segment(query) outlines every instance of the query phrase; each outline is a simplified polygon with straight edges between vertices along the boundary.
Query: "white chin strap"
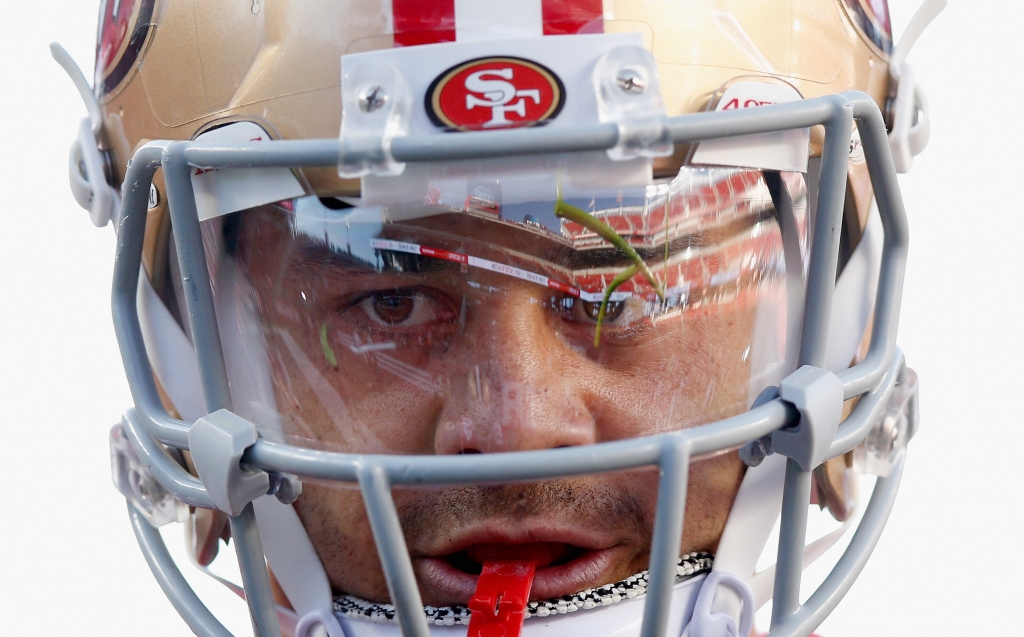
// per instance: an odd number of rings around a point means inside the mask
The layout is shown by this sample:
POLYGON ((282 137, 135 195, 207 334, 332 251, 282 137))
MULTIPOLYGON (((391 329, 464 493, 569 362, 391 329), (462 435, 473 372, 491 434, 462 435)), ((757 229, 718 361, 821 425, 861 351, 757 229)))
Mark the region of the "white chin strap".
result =
POLYGON ((836 283, 829 327, 829 340, 826 348, 825 369, 837 373, 849 367, 856 354, 873 312, 881 261, 884 233, 876 204, 872 200, 872 205, 863 234, 836 283))
POLYGON ((906 60, 911 49, 927 27, 946 7, 947 0, 924 0, 906 28, 899 42, 890 55, 889 68, 891 80, 897 85, 892 118, 892 129, 888 137, 896 171, 900 173, 908 173, 911 169, 914 157, 922 152, 928 143, 930 134, 930 121, 927 98, 921 86, 916 82, 912 66, 906 60))
MULTIPOLYGON (((282 503, 272 496, 263 496, 253 502, 262 543, 268 564, 295 610, 294 615, 285 609, 279 609, 282 628, 295 637, 346 637, 332 611, 332 591, 323 566, 293 507, 282 503)), ((191 343, 153 288, 144 272, 139 276, 138 307, 143 336, 153 369, 162 386, 184 420, 191 423, 206 413, 202 399, 197 360, 191 343)), ((240 345, 241 335, 253 333, 244 328, 245 320, 232 321, 232 325, 239 325, 239 329, 233 332, 233 343, 225 342, 225 350, 240 345)), ((237 586, 216 577, 241 596, 244 592, 237 586)))
MULTIPOLYGON (((774 584, 774 565, 757 574, 756 565, 781 513, 786 457, 772 454, 756 467, 749 467, 736 497, 716 554, 712 574, 706 582, 688 632, 690 637, 704 637, 749 634, 754 612, 771 598, 774 584)), ((835 285, 825 368, 835 372, 848 368, 855 355, 873 311, 883 244, 883 231, 877 207, 872 205, 863 235, 835 285)), ((803 565, 807 567, 840 539, 852 522, 852 517, 836 530, 805 547, 803 565)))

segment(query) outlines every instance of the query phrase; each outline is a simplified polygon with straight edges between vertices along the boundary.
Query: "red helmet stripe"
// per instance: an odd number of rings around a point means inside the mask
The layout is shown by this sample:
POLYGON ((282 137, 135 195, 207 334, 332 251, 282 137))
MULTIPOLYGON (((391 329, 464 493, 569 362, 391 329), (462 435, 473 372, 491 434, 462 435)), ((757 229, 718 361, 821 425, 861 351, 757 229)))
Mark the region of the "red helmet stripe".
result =
POLYGON ((543 30, 544 35, 552 35, 586 33, 602 33, 604 29, 603 20, 603 0, 542 0, 543 30))
POLYGON ((603 32, 603 0, 517 0, 513 2, 496 3, 492 0, 392 0, 394 46, 398 47, 457 41, 457 26, 463 30, 463 36, 476 40, 471 31, 483 28, 481 24, 493 19, 494 23, 519 30, 520 34, 553 35, 603 32))
POLYGON ((394 24, 394 46, 396 47, 456 41, 455 25, 455 0, 392 0, 392 8, 394 24))

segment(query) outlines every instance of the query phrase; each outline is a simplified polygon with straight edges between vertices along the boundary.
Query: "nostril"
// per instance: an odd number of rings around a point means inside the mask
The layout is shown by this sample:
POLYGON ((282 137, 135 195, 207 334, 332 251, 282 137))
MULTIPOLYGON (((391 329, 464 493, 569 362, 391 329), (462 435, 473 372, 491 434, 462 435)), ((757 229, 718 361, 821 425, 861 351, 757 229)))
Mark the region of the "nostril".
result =
POLYGON ((468 454, 478 454, 482 453, 481 451, 476 449, 470 448, 466 449, 463 449, 457 452, 459 455, 468 454))

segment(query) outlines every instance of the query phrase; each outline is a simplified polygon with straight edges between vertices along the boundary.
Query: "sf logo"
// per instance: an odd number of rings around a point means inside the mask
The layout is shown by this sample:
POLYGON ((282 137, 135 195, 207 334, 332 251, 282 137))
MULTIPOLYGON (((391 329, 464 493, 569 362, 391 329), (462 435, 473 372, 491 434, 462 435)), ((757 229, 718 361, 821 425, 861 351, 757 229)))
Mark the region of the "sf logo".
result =
POLYGON ((531 100, 536 106, 541 103, 540 89, 518 89, 512 82, 514 71, 511 67, 497 69, 486 69, 469 74, 465 81, 467 111, 479 107, 491 109, 490 119, 481 124, 483 128, 504 127, 513 124, 506 116, 511 113, 518 115, 520 119, 525 119, 527 111, 527 100, 531 100))
POLYGON ((435 79, 425 95, 425 107, 433 124, 451 131, 495 130, 541 124, 556 116, 562 108, 565 95, 561 81, 549 69, 529 60, 505 56, 473 59, 450 68, 435 79))

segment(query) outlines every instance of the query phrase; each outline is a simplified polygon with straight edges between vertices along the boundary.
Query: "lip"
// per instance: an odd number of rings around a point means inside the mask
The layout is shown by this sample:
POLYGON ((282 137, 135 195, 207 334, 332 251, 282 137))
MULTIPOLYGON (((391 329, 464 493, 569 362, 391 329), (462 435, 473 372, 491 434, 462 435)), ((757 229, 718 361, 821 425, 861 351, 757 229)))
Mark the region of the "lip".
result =
POLYGON ((577 529, 563 529, 552 527, 518 528, 511 532, 494 528, 480 529, 453 539, 413 560, 413 565, 419 579, 438 605, 451 604, 466 604, 476 589, 478 576, 459 569, 449 563, 447 557, 479 544, 506 544, 511 546, 529 543, 558 543, 570 545, 580 553, 566 563, 537 568, 531 590, 530 599, 546 599, 558 597, 605 583, 602 577, 627 549, 610 537, 582 532, 577 529))

